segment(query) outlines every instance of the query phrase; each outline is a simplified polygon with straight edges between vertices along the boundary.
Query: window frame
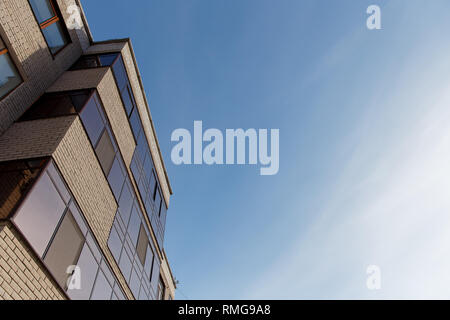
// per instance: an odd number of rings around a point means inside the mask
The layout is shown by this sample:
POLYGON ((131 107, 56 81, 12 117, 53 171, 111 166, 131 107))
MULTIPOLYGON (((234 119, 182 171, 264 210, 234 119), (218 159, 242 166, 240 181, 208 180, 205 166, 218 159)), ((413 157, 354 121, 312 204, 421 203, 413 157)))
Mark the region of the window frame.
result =
MULTIPOLYGON (((111 299, 117 287, 124 299, 128 299, 125 293, 123 286, 120 284, 118 275, 114 272, 111 266, 111 262, 106 257, 93 231, 87 222, 86 217, 79 206, 77 200, 66 182, 56 162, 50 157, 34 158, 23 160, 27 162, 38 161, 40 162, 38 175, 31 183, 25 194, 22 195, 18 205, 11 212, 7 219, 1 221, 9 221, 17 233, 18 233, 37 260, 44 268, 45 272, 59 289, 62 295, 69 300, 72 300, 67 287, 61 285, 57 277, 45 260, 64 219, 70 214, 76 228, 80 229, 84 239, 83 244, 77 254, 76 264, 78 264, 82 251, 86 245, 90 248, 92 255, 95 250, 100 254, 100 257, 94 257, 98 265, 97 274, 101 272, 106 272, 102 267, 104 262, 105 268, 113 275, 114 285, 108 281, 112 288, 111 299), (53 166, 58 177, 69 194, 70 198, 63 213, 59 219, 58 223, 55 228, 43 254, 39 254, 35 249, 29 238, 23 233, 19 225, 16 225, 15 218, 24 204, 28 199, 31 193, 45 174, 48 175, 59 196, 61 197, 61 193, 53 177, 48 170, 53 166), (82 230, 77 215, 86 230, 82 230), (73 205, 77 213, 71 210, 73 205)), ((90 300, 95 286, 97 282, 97 277, 96 275, 88 300, 90 300)), ((15 161, 1 162, 3 163, 16 162, 15 161)))
POLYGON ((55 0, 47 0, 50 5, 54 15, 50 18, 40 23, 32 6, 30 0, 28 0, 28 3, 35 19, 38 25, 42 35, 47 45, 47 47, 53 59, 62 51, 69 45, 73 42, 68 31, 60 10, 55 0), (65 45, 53 53, 50 47, 49 43, 43 31, 45 29, 58 22, 61 22, 63 36, 64 36, 66 41, 65 45))
POLYGON ((16 62, 16 61, 11 53, 1 35, 0 36, 0 56, 7 54, 9 58, 13 64, 20 79, 20 82, 6 94, 2 97, 0 97, 0 101, 1 101, 7 97, 13 92, 20 86, 24 83, 24 78, 16 62))

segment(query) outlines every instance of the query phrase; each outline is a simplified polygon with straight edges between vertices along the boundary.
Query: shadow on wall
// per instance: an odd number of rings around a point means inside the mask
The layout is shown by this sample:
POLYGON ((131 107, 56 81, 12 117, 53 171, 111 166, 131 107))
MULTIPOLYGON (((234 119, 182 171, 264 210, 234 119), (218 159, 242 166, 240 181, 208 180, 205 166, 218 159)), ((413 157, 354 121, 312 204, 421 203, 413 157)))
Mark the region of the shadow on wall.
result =
MULTIPOLYGON (((9 127, 22 116, 29 107, 42 96, 45 92, 58 78, 74 64, 82 54, 82 46, 89 45, 87 38, 84 41, 82 36, 86 31, 84 27, 80 29, 75 29, 69 30, 70 36, 72 40, 66 47, 53 58, 48 47, 41 47, 29 55, 27 58, 20 62, 13 50, 9 52, 15 63, 18 70, 22 77, 23 81, 20 85, 0 101, 0 136, 4 134, 9 127)), ((4 33, 0 29, 0 35, 4 33)), ((13 48, 9 44, 7 48, 13 48)))

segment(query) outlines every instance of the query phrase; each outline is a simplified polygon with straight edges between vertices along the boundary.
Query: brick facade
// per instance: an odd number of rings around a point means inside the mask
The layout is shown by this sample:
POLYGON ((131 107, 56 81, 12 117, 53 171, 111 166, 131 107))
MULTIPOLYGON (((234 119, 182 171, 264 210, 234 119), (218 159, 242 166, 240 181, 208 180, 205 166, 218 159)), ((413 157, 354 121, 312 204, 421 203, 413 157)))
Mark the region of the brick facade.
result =
POLYGON ((52 277, 45 271, 46 269, 30 250, 26 242, 16 230, 12 224, 8 222, 0 222, 0 300, 63 300, 67 298, 61 291, 52 277))
MULTIPOLYGON (((24 81, 20 86, 0 101, 0 162, 43 157, 51 157, 62 175, 92 231, 104 256, 108 262, 127 298, 134 299, 133 295, 108 246, 108 240, 118 205, 79 117, 74 115, 22 122, 16 122, 25 111, 45 93, 95 88, 103 105, 128 173, 131 177, 130 165, 136 145, 111 68, 101 68, 67 71, 83 54, 110 52, 121 52, 139 111, 165 201, 168 207, 172 192, 159 148, 155 130, 130 43, 127 39, 101 43, 93 43, 87 25, 79 30, 68 30, 72 42, 55 56, 51 54, 27 0, 0 0, 0 34, 24 81)), ((14 225, 6 219, 8 215, 0 216, 0 299, 67 299, 66 295, 53 278, 14 225)), ((164 280, 173 298, 175 287, 163 248, 158 248, 157 253, 163 264, 161 268, 164 280)), ((65 22, 69 19, 68 7, 79 2, 75 0, 56 0, 65 22)), ((150 231, 153 242, 157 243, 155 233, 150 231)), ((149 218, 144 215, 147 225, 151 231, 149 218)), ((141 210, 146 210, 139 198, 141 210)), ((131 178, 134 189, 139 190, 131 178)))

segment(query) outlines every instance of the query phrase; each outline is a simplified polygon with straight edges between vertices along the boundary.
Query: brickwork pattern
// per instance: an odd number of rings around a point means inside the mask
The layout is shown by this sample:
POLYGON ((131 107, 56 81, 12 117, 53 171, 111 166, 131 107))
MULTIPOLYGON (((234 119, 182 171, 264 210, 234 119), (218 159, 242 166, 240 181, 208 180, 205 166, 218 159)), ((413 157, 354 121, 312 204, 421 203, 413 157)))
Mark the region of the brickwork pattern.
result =
POLYGON ((112 268, 124 290, 127 296, 132 299, 132 295, 121 272, 108 248, 108 240, 110 231, 112 227, 117 208, 115 199, 104 174, 97 159, 82 125, 81 120, 77 117, 63 139, 53 155, 53 157, 69 188, 72 192, 78 204, 93 232, 105 256, 110 263, 112 268))
POLYGON ((87 89, 92 88, 96 88, 104 77, 108 70, 108 68, 93 68, 91 69, 87 69, 72 71, 68 71, 61 75, 46 91, 47 93, 64 91, 77 90, 87 89))
POLYGON ((105 108, 105 110, 120 149, 126 166, 129 167, 131 162, 136 145, 132 131, 118 90, 111 69, 108 69, 108 71, 97 88, 101 99, 105 108))
POLYGON ((0 300, 62 300, 67 298, 61 291, 52 277, 47 273, 45 268, 37 258, 20 235, 9 222, 0 222, 0 300))
MULTIPOLYGON (((1 0, 0 5, 0 33, 25 81, 17 89, 0 101, 0 136, 18 118, 22 115, 27 108, 44 93, 47 88, 66 70, 79 58, 87 44, 87 34, 82 30, 69 30, 72 42, 53 59, 27 0, 1 0)), ((67 10, 68 6, 75 4, 75 0, 57 0, 65 22, 69 17, 67 10)))
POLYGON ((52 118, 21 122, 13 124, 0 138, 0 162, 21 159, 37 158, 51 155, 55 150, 76 117, 77 116, 69 116, 65 117, 52 118))

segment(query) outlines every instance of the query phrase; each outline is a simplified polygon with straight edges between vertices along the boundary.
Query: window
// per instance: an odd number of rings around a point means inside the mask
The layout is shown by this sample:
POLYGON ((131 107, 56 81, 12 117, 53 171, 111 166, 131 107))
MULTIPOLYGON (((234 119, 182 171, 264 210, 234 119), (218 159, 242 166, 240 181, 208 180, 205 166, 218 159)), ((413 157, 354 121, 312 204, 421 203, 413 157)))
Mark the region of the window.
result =
POLYGON ((22 83, 22 79, 17 69, 12 60, 8 50, 0 37, 0 99, 7 95, 22 83))
POLYGON ((96 153, 99 159, 101 166, 104 171, 105 175, 108 176, 114 161, 115 157, 115 150, 108 133, 105 129, 102 136, 100 139, 98 144, 96 148, 96 153))
POLYGON ((87 223, 55 165, 50 159, 18 161, 10 163, 0 163, 0 182, 5 170, 8 175, 12 172, 16 175, 34 168, 41 174, 37 181, 35 174, 27 181, 29 192, 25 194, 17 194, 18 198, 15 203, 22 203, 17 212, 11 212, 13 216, 12 220, 50 272, 63 290, 67 291, 68 296, 72 299, 107 299, 111 298, 112 287, 115 287, 115 298, 125 298, 121 290, 117 285, 117 280, 111 271, 88 227, 87 223), (81 282, 81 289, 68 290, 67 286, 68 280, 71 275, 67 273, 69 266, 79 266, 79 273, 75 269, 72 276, 79 275, 81 282))
POLYGON ((107 278, 106 277, 102 271, 99 271, 97 276, 96 283, 94 289, 92 293, 91 300, 110 300, 111 298, 112 292, 112 288, 108 282, 107 278))
POLYGON ((46 160, 38 160, 34 161, 14 161, 0 164, 0 219, 7 219, 13 211, 17 208, 20 202, 31 188, 47 162, 46 160))
POLYGON ((85 239, 70 211, 68 211, 65 216, 45 256, 44 261, 49 269, 51 271, 62 288, 67 289, 66 283, 68 278, 67 269, 70 265, 75 265, 81 252, 85 239))
POLYGON ((87 243, 85 243, 79 259, 76 265, 80 268, 82 276, 81 279, 81 288, 79 289, 68 290, 69 297, 73 300, 86 300, 90 298, 90 295, 95 282, 96 275, 99 268, 97 263, 87 243))
POLYGON ((113 53, 109 54, 104 54, 86 55, 82 56, 70 69, 71 71, 93 68, 104 67, 111 66, 116 60, 119 55, 118 53, 113 53))
POLYGON ((24 235, 32 245, 37 253, 42 257, 57 225, 65 210, 66 206, 50 178, 48 174, 44 173, 37 182, 33 190, 15 216, 14 221, 24 235))
POLYGON ((121 191, 125 180, 124 173, 121 167, 119 159, 116 156, 116 158, 113 165, 108 177, 108 181, 116 199, 118 201, 120 198, 121 191))
POLYGON ((105 127, 104 120, 100 112, 98 106, 96 93, 93 98, 89 100, 89 101, 86 105, 82 111, 80 116, 84 126, 93 146, 96 146, 99 139, 105 127))
POLYGON ((160 192, 158 188, 156 188, 155 193, 154 200, 155 198, 155 208, 157 216, 161 215, 160 214, 161 203, 162 203, 160 192))
POLYGON ((146 255, 147 247, 149 242, 147 234, 143 225, 142 223, 141 225, 138 239, 137 248, 137 254, 142 265, 143 267, 145 264, 146 255))
POLYGON ((30 5, 42 31, 43 35, 52 54, 55 55, 65 47, 69 42, 69 36, 63 20, 58 12, 56 2, 55 0, 29 0, 30 5))

